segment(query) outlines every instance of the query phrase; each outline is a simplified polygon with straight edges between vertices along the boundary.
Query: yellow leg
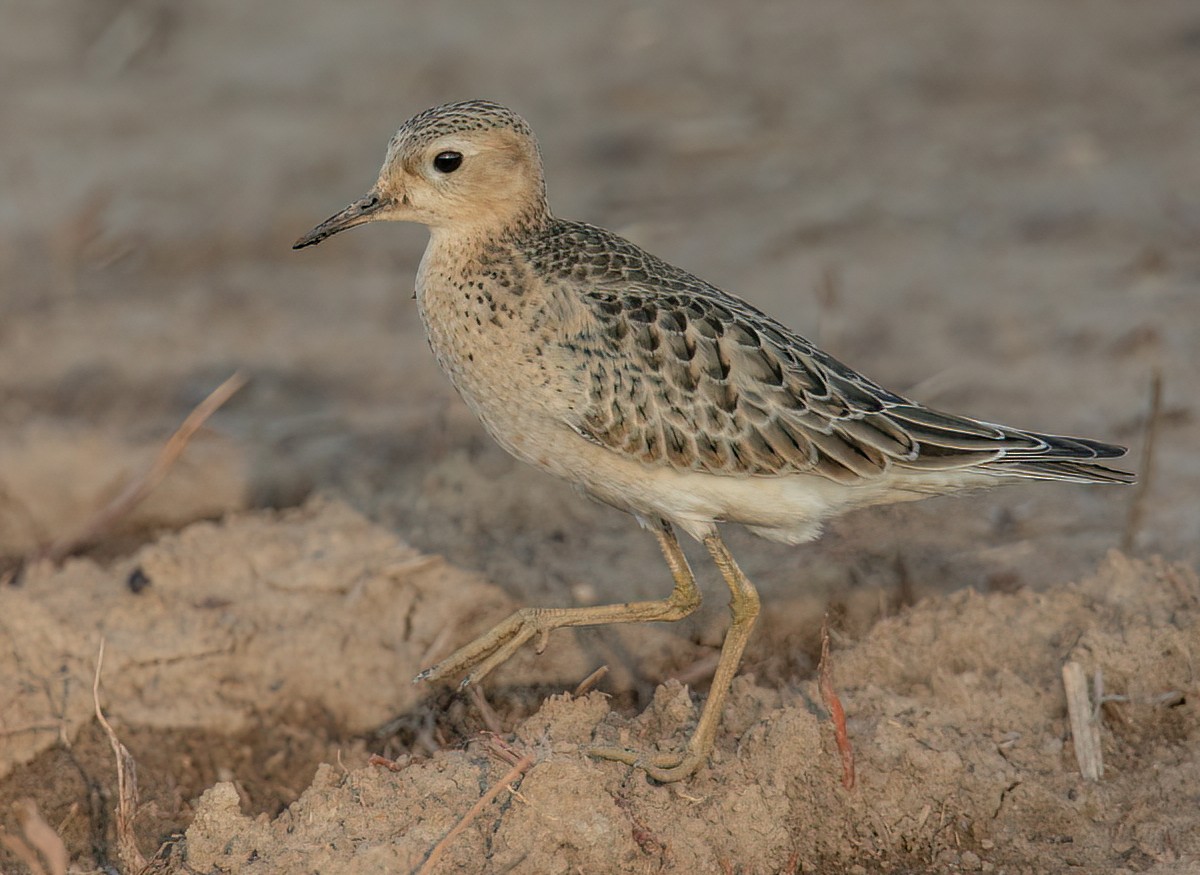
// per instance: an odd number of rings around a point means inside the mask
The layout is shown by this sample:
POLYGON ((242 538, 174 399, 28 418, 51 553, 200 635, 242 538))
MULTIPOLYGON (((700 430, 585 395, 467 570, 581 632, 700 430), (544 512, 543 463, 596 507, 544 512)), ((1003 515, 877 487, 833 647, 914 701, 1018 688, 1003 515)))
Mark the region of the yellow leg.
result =
POLYGON ((435 680, 468 671, 459 688, 479 681, 513 655, 520 647, 537 637, 536 651, 540 654, 545 648, 550 631, 560 627, 679 620, 693 613, 701 604, 701 595, 689 566, 670 525, 663 521, 655 534, 674 578, 674 588, 668 599, 578 608, 526 608, 519 610, 486 633, 456 651, 444 660, 417 675, 414 681, 435 680))
POLYGON ((676 781, 688 777, 706 763, 713 747, 727 697, 742 654, 759 611, 759 597, 753 586, 740 569, 715 531, 705 538, 705 544, 731 591, 730 606, 732 621, 726 636, 708 697, 695 730, 683 752, 670 754, 645 754, 618 748, 597 748, 589 750, 591 756, 622 762, 643 769, 650 777, 662 782, 676 781))

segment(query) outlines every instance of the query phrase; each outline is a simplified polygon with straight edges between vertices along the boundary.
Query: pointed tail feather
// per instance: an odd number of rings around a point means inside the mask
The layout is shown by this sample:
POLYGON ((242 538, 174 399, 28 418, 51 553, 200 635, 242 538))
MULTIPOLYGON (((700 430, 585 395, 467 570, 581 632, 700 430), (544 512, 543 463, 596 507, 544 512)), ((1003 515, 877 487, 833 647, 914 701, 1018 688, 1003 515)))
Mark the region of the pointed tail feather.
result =
POLYGON ((1136 478, 1132 473, 1109 467, 1098 461, 1124 457, 1127 448, 1085 438, 1039 433, 946 413, 914 404, 904 404, 889 408, 885 416, 899 426, 920 447, 914 457, 897 460, 897 464, 907 468, 933 470, 973 469, 992 475, 1086 483, 1134 483, 1136 478))
POLYGON ((1040 451, 1032 452, 1020 449, 1006 453, 983 469, 998 475, 1082 483, 1135 483, 1136 477, 1133 473, 1099 464, 1096 460, 1123 457, 1127 451, 1125 447, 1084 438, 1028 432, 1017 432, 1023 436, 1034 438, 1044 445, 1040 451))
POLYGON ((998 461, 981 469, 997 476, 1010 476, 1035 479, 1054 480, 1077 483, 1112 483, 1131 484, 1137 481, 1133 473, 1098 464, 1071 460, 1050 460, 1046 461, 1020 461, 1010 462, 998 461))

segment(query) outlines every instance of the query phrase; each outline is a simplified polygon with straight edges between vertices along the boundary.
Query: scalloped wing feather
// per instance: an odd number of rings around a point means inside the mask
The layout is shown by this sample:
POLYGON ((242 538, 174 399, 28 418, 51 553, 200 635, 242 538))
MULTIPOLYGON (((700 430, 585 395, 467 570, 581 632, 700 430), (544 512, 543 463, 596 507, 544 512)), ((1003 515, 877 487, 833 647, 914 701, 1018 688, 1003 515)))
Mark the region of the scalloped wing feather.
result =
POLYGON ((1090 482, 1131 481, 1133 476, 1093 462, 1122 455, 1125 449, 1095 441, 1029 432, 941 412, 915 403, 875 384, 748 304, 652 256, 620 237, 587 225, 560 223, 559 234, 573 239, 548 241, 557 258, 575 252, 582 262, 552 264, 584 302, 588 317, 568 345, 587 368, 588 403, 572 426, 594 442, 647 463, 720 475, 763 476, 815 474, 847 485, 871 481, 891 472, 921 474, 967 469, 998 475, 1090 482))

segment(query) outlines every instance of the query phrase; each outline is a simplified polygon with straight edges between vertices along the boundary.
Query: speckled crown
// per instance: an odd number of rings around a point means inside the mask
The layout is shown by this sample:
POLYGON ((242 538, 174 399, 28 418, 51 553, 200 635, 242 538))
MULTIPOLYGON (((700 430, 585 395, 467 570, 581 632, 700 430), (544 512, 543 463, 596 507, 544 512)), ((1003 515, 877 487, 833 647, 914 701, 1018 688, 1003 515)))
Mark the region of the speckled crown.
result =
POLYGON ((402 125, 394 141, 405 139, 413 143, 429 143, 444 135, 465 131, 497 129, 509 129, 534 140, 533 130, 523 118, 503 105, 487 100, 475 99, 436 106, 414 116, 402 125))

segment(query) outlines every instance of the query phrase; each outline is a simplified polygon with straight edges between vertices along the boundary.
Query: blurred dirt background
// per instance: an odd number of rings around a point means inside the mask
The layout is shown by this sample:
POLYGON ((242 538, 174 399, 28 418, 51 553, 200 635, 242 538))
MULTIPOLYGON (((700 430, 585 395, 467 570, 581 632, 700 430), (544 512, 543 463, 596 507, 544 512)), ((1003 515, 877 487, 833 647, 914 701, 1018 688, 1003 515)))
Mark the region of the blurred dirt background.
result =
POLYGON ((1200 416, 1200 9, 1194 2, 788 3, 433 4, 126 0, 5 0, 0 10, 0 821, 0 873, 28 870, 14 844, 28 797, 67 846, 73 872, 131 870, 117 852, 114 752, 93 714, 92 683, 101 637, 107 644, 100 703, 139 767, 138 842, 161 872, 412 872, 516 760, 533 764, 437 853, 436 872, 1195 871, 1200 864, 1200 738, 1195 654, 1200 653, 1200 416), (501 100, 526 115, 540 135, 556 212, 605 225, 764 308, 872 377, 928 403, 1015 425, 1127 443, 1145 490, 1035 484, 857 514, 835 523, 822 541, 790 550, 731 531, 729 544, 763 594, 764 609, 709 769, 676 787, 574 753, 591 738, 645 747, 681 741, 711 672, 727 619, 719 581, 693 549, 710 601, 684 625, 556 633, 545 655, 522 654, 473 696, 411 685, 414 673, 520 605, 583 604, 661 596, 671 584, 653 541, 623 515, 586 501, 493 446, 435 368, 410 299, 424 229, 374 225, 299 254, 290 242, 370 186, 391 132, 412 112, 473 95, 501 100), (236 369, 249 378, 139 510, 66 562, 20 561, 79 526, 146 466, 188 411, 236 369), (1099 784, 1079 777, 1060 674, 1069 659, 1104 681, 1098 720, 1106 770, 1099 784), (823 612, 834 621, 833 668, 858 758, 858 787, 847 792, 813 672, 823 612), (590 694, 570 694, 601 663, 611 669, 590 694), (1157 371, 1164 390, 1154 418, 1150 386, 1157 371), (1141 461, 1153 418, 1153 467, 1141 461))

